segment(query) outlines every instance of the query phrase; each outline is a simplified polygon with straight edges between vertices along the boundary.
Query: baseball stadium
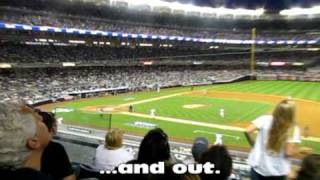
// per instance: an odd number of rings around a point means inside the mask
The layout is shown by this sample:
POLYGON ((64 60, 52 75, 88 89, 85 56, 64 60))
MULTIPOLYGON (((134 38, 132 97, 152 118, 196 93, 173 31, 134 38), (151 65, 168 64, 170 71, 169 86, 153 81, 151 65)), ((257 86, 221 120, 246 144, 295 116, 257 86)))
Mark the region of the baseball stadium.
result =
MULTIPOLYGON (((204 164, 205 153, 213 153, 212 148, 225 148, 231 164, 226 177, 216 179, 254 179, 253 175, 264 177, 285 177, 298 180, 306 158, 320 156, 320 4, 315 0, 251 0, 136 0, 1 0, 0 7, 0 159, 6 159, 6 163, 0 160, 0 174, 9 161, 2 149, 5 135, 18 131, 12 138, 13 143, 30 142, 26 138, 34 128, 27 124, 17 127, 28 120, 17 121, 26 113, 39 114, 50 135, 49 141, 60 143, 68 163, 54 166, 72 168, 69 175, 77 179, 95 178, 99 179, 112 178, 103 175, 96 162, 99 157, 96 152, 104 144, 104 151, 115 150, 107 147, 107 137, 115 131, 121 134, 120 147, 125 153, 112 156, 117 164, 112 164, 112 170, 117 169, 119 164, 131 162, 118 159, 128 152, 131 159, 140 162, 144 140, 156 130, 164 139, 170 158, 160 160, 172 163, 200 162, 204 164), (8 125, 14 107, 5 107, 12 103, 16 103, 31 110, 11 118, 14 124, 8 125), (201 143, 207 146, 196 159, 194 149, 201 143), (254 151, 261 156, 259 163, 266 165, 261 167, 254 163, 254 151), (53 118, 54 124, 48 126, 47 117, 53 118), (273 160, 280 167, 270 170, 273 160), (9 126, 15 129, 10 131, 4 132, 9 126)), ((20 145, 32 151, 40 147, 49 148, 49 143, 43 146, 20 145)), ((160 148, 161 143, 155 139, 150 146, 160 148)), ((218 163, 225 161, 208 159, 205 162, 218 163)), ((42 170, 38 173, 53 175, 42 170)), ((156 148, 144 152, 154 153, 156 148)), ((198 179, 208 179, 200 174, 198 179)), ((209 157, 223 157, 216 154, 209 157)))

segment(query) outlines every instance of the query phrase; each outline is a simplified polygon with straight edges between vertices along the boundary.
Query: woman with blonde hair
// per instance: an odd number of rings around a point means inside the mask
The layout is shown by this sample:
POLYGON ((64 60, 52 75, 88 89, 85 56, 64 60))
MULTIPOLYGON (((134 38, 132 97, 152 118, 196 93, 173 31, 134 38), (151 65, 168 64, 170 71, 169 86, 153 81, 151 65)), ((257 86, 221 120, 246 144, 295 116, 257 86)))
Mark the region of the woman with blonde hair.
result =
POLYGON ((252 122, 252 124, 247 127, 245 133, 250 145, 254 146, 249 155, 249 164, 251 167, 251 180, 270 179, 285 179, 290 170, 290 161, 287 159, 294 154, 294 145, 301 142, 300 137, 300 133, 299 129, 296 124, 295 117, 295 112, 296 110, 294 102, 290 100, 284 100, 277 104, 272 114, 273 115, 264 115, 258 118, 252 122), (253 133, 258 130, 256 140, 254 143, 253 137, 253 133))
POLYGON ((133 155, 126 150, 122 147, 123 133, 121 130, 117 129, 112 129, 106 134, 105 139, 105 144, 101 145, 96 149, 95 158, 95 165, 96 169, 101 170, 112 170, 119 165, 123 163, 125 163, 133 159, 133 155))

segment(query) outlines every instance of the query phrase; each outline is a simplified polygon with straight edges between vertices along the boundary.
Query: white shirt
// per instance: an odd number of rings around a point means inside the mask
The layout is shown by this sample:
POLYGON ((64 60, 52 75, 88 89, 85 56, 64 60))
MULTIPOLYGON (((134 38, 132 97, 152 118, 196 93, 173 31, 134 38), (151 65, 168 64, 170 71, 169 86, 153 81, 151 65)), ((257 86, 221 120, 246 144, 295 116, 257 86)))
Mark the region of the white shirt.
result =
POLYGON ((215 145, 222 145, 223 144, 222 139, 223 135, 221 134, 216 134, 216 140, 214 144, 215 145))
MULTIPOLYGON (((249 155, 249 165, 258 173, 263 176, 283 176, 288 174, 290 170, 290 162, 285 156, 284 148, 279 154, 270 154, 266 148, 268 138, 268 134, 272 124, 273 118, 271 115, 265 115, 258 118, 252 122, 259 130, 254 146, 249 155)), ((293 136, 288 138, 287 142, 292 143, 301 143, 300 136, 300 132, 298 127, 295 126, 293 136)))
POLYGON ((98 170, 112 170, 119 165, 127 162, 134 159, 133 155, 127 151, 123 148, 121 148, 113 150, 106 149, 104 145, 100 145, 96 150, 95 157, 95 168, 98 170))
POLYGON ((150 111, 150 115, 153 116, 155 115, 155 111, 157 111, 155 109, 151 109, 150 111))

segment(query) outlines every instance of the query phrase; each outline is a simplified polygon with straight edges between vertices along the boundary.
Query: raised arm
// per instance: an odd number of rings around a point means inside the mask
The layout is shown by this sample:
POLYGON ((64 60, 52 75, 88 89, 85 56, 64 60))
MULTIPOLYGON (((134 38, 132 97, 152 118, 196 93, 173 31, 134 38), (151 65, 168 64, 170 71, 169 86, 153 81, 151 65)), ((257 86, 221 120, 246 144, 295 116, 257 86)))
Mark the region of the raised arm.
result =
POLYGON ((246 128, 244 132, 245 136, 246 137, 248 141, 252 148, 253 145, 254 146, 255 141, 253 135, 253 134, 257 129, 256 125, 252 123, 253 124, 251 124, 246 128))

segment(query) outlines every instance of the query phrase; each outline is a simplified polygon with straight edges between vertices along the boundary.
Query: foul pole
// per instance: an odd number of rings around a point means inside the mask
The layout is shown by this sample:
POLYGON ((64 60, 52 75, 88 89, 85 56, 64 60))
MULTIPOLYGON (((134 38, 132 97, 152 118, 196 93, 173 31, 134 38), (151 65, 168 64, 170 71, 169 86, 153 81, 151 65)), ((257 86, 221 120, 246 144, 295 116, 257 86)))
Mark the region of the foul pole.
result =
POLYGON ((256 49, 255 45, 256 33, 256 28, 252 28, 251 33, 252 40, 251 49, 250 67, 251 74, 254 75, 255 73, 255 67, 256 63, 255 54, 255 47, 256 49))

